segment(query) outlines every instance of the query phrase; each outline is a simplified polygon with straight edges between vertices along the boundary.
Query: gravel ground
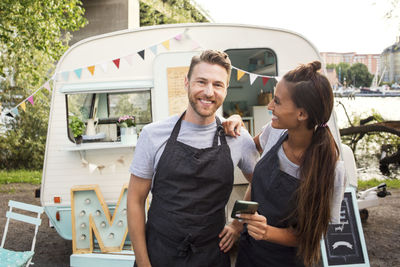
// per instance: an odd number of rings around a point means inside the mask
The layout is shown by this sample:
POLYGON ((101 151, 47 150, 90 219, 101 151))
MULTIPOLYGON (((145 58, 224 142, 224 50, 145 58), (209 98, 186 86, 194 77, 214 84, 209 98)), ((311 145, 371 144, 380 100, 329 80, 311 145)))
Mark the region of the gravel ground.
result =
MULTIPOLYGON (((400 266, 400 229, 399 225, 400 213, 400 189, 388 189, 393 194, 383 199, 383 204, 378 207, 369 208, 369 217, 366 223, 363 224, 363 228, 367 246, 371 266, 383 267, 392 266, 400 266)), ((42 224, 39 229, 33 261, 37 267, 46 266, 69 266, 69 258, 72 252, 72 241, 62 239, 55 230, 49 227, 47 217, 44 213, 42 224)), ((6 219, 5 214, 8 209, 8 200, 12 200, 39 205, 40 203, 39 199, 34 197, 34 191, 38 186, 26 184, 11 184, 7 185, 0 185, 0 238, 1 240, 6 219)), ((5 248, 20 250, 30 250, 31 241, 33 236, 34 227, 15 221, 11 221, 6 241, 5 248)))

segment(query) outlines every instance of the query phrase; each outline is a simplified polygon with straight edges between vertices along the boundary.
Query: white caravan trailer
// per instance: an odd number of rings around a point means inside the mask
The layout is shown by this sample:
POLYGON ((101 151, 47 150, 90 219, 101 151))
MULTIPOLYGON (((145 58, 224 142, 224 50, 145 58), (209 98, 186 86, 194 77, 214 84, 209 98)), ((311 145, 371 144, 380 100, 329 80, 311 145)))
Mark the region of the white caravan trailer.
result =
MULTIPOLYGON (((76 43, 63 55, 57 66, 53 90, 40 198, 51 223, 62 237, 73 241, 72 266, 110 266, 110 262, 131 266, 134 256, 130 250, 126 221, 126 185, 129 181, 130 174, 128 170, 135 148, 136 136, 120 134, 124 131, 117 123, 119 117, 125 115, 135 115, 137 133, 146 124, 183 112, 187 104, 186 92, 183 88, 183 82, 192 56, 205 49, 216 49, 228 52, 233 66, 232 75, 225 102, 218 112, 225 117, 240 112, 251 134, 257 134, 270 117, 262 99, 272 94, 277 78, 302 63, 321 59, 315 46, 302 36, 291 31, 255 26, 224 24, 177 24, 138 28, 134 30, 119 31, 89 38, 76 43), (68 123, 74 115, 81 118, 86 125, 86 133, 82 144, 76 145, 68 123), (93 243, 92 229, 96 237, 93 243), (114 215, 111 220, 110 213, 114 215)), ((231 209, 233 200, 242 198, 246 185, 244 177, 236 170, 234 187, 227 211, 231 209)), ((329 125, 338 144, 340 140, 336 120, 332 116, 329 125)))

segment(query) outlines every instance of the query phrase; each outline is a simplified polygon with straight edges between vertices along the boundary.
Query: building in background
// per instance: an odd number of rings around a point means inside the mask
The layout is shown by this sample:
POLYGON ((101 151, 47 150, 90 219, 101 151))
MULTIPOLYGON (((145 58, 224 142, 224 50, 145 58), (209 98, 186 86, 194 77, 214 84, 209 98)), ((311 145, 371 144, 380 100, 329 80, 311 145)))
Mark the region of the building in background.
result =
POLYGON ((397 83, 398 85, 400 82, 400 38, 399 35, 396 39, 396 42, 392 45, 386 48, 381 55, 382 68, 381 72, 383 72, 383 76, 382 81, 383 82, 391 84, 397 83))
POLYGON ((356 63, 361 63, 367 66, 368 69, 371 74, 375 74, 380 68, 379 69, 380 63, 380 55, 378 54, 358 54, 354 52, 343 53, 331 52, 321 52, 320 54, 325 64, 336 64, 336 65, 343 62, 352 65, 356 63))

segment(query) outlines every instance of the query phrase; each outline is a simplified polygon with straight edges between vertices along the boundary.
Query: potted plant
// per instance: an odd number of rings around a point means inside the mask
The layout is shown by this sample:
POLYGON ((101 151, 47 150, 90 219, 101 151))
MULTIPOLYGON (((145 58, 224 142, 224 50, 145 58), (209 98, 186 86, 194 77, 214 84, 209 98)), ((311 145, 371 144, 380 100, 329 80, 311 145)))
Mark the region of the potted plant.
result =
POLYGON ((85 128, 85 124, 84 123, 81 119, 76 116, 72 116, 69 123, 69 127, 74 137, 76 145, 82 143, 82 136, 84 132, 85 128))
POLYGON ((136 126, 135 117, 133 116, 127 115, 126 115, 119 117, 117 125, 120 127, 121 137, 121 142, 125 144, 135 144, 137 140, 137 134, 135 126, 136 126))

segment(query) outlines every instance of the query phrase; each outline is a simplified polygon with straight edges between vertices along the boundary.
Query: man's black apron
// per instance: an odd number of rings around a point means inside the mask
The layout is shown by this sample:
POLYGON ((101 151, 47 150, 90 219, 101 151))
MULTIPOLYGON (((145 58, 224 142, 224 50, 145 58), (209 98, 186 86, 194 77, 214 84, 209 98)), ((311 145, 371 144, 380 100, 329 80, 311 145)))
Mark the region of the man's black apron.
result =
POLYGON ((225 208, 233 186, 234 168, 229 147, 222 129, 220 120, 216 117, 217 128, 212 147, 202 149, 198 149, 177 141, 184 113, 176 124, 159 161, 153 184, 152 193, 153 197, 146 226, 147 247, 152 267, 185 266, 219 266, 230 267, 230 261, 229 254, 220 251, 218 234, 223 230, 225 223, 225 208), (218 146, 218 136, 221 144, 218 146))
MULTIPOLYGON (((295 194, 299 184, 298 179, 280 170, 278 152, 283 142, 287 137, 287 132, 285 132, 278 141, 257 164, 254 170, 252 182, 251 200, 259 203, 258 213, 266 217, 268 225, 286 229, 290 225, 294 225, 295 222, 289 222, 288 217, 295 208, 295 194)), ((293 247, 289 247, 265 241, 258 241, 251 237, 245 229, 240 238, 238 255, 236 263, 236 267, 260 267, 271 266, 284 267, 303 266, 296 257, 297 248, 293 247)))

